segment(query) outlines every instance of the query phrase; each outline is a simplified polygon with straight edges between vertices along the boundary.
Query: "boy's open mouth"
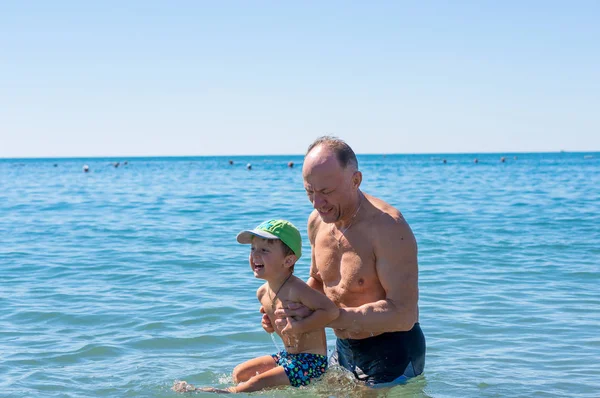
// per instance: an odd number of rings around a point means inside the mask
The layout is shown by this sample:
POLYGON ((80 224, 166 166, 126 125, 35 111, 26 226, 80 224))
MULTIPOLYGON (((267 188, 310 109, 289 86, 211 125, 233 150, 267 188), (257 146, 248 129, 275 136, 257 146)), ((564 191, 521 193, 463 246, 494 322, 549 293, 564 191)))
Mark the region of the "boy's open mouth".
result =
POLYGON ((254 270, 259 270, 264 268, 264 265, 262 264, 254 264, 254 270))

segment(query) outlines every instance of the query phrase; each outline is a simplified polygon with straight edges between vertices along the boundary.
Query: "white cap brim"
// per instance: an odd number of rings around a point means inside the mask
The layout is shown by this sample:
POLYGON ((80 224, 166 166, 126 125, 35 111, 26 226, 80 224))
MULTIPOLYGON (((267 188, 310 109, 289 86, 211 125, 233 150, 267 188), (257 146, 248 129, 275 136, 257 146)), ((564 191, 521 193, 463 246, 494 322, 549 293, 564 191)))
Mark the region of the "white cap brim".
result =
POLYGON ((280 239, 279 237, 268 232, 261 230, 248 230, 240 232, 237 236, 237 241, 242 244, 250 244, 253 236, 257 236, 266 239, 280 239))

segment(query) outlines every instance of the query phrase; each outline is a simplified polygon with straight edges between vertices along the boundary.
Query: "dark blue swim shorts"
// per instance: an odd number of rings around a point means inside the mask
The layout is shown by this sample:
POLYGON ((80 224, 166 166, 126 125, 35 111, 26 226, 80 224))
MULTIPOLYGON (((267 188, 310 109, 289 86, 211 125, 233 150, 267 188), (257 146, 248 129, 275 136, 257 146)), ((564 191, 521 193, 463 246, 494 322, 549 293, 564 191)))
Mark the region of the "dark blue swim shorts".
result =
POLYGON ((421 374, 424 370, 426 345, 424 336, 419 324, 417 322, 410 331, 402 332, 391 332, 364 339, 337 339, 335 349, 330 360, 330 365, 339 365, 352 372, 357 379, 372 387, 385 387, 404 383, 410 378, 421 374))

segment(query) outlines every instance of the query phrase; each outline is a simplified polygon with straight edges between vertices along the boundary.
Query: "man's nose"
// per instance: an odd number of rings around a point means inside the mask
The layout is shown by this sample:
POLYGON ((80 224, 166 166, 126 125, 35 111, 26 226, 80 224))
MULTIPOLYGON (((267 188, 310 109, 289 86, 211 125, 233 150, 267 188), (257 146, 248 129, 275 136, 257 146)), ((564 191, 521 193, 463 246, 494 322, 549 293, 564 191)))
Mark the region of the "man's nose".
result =
POLYGON ((313 206, 316 210, 326 204, 326 202, 324 198, 321 194, 315 193, 313 196, 313 206))

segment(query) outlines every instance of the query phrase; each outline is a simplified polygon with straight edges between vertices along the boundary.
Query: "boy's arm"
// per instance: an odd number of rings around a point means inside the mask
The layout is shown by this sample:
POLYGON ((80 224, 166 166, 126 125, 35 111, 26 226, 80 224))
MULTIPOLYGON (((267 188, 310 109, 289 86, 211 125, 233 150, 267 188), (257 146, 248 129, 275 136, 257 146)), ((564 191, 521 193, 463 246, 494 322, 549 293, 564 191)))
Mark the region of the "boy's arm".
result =
POLYGON ((258 288, 257 293, 257 298, 261 305, 260 310, 261 315, 262 313, 261 325, 267 333, 273 333, 275 330, 272 323, 270 318, 266 313, 262 300, 266 292, 266 284, 263 284, 258 288))
POLYGON ((299 320, 295 320, 287 316, 287 324, 281 332, 285 334, 299 334, 309 332, 323 328, 339 316, 339 310, 335 304, 323 294, 315 290, 303 283, 298 283, 295 290, 296 296, 293 300, 298 302, 313 311, 309 316, 299 320))
POLYGON ((258 300, 261 304, 262 306, 262 299, 264 295, 266 292, 266 283, 265 283, 258 288, 256 294, 258 300))
MULTIPOLYGON (((319 217, 317 212, 315 209, 309 217, 307 228, 309 240, 311 248, 311 261, 309 277, 306 283, 313 289, 324 294, 324 286, 316 264, 315 254, 315 245, 319 222, 319 217)), ((286 324, 286 318, 293 315, 294 319, 305 318, 311 315, 312 310, 301 303, 288 300, 284 300, 284 308, 276 309, 275 314, 276 318, 275 322, 278 327, 283 328, 286 324)))

